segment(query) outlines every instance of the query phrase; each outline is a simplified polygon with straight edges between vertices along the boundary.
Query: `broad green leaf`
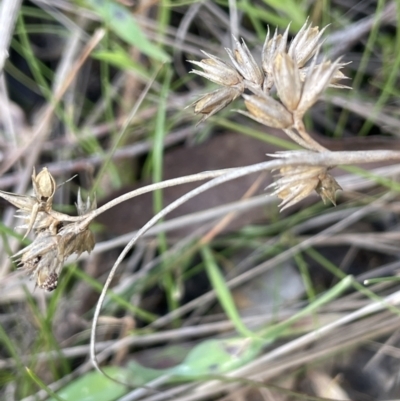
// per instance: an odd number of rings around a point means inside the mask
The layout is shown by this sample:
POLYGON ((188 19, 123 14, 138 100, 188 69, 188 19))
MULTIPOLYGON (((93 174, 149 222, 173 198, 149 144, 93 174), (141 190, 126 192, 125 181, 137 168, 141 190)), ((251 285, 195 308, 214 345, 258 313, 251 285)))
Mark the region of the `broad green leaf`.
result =
POLYGON ((130 382, 132 386, 139 387, 143 386, 152 381, 160 377, 169 373, 169 369, 154 369, 145 367, 135 361, 130 361, 127 367, 130 372, 130 382))
POLYGON ((169 376, 168 381, 169 383, 195 380, 199 377, 206 376, 211 374, 218 375, 223 374, 240 367, 253 360, 260 352, 262 348, 266 343, 265 341, 252 338, 233 338, 229 339, 213 339, 202 342, 193 348, 182 362, 174 367, 166 369, 153 369, 142 366, 135 362, 130 362, 128 368, 132 374, 130 380, 136 386, 142 386, 152 380, 165 375, 169 376))
POLYGON ((110 0, 86 0, 86 2, 99 17, 108 25, 111 30, 123 40, 137 48, 145 54, 153 58, 162 62, 167 62, 171 59, 161 48, 149 41, 140 28, 133 16, 127 8, 110 0))
MULTIPOLYGON (((66 401, 113 401, 127 393, 128 389, 127 387, 111 380, 96 371, 92 371, 76 379, 59 391, 58 390, 57 395, 66 401)), ((103 370, 110 376, 122 382, 126 382, 128 377, 128 370, 117 367, 107 367, 103 370)), ((49 401, 56 401, 54 398, 50 398, 49 401)))
POLYGON ((252 338, 234 338, 221 340, 217 339, 213 339, 202 342, 192 349, 182 363, 174 368, 170 369, 169 373, 175 376, 190 378, 194 378, 198 376, 213 374, 222 374, 238 368, 253 360, 259 353, 265 343, 264 341, 252 338))

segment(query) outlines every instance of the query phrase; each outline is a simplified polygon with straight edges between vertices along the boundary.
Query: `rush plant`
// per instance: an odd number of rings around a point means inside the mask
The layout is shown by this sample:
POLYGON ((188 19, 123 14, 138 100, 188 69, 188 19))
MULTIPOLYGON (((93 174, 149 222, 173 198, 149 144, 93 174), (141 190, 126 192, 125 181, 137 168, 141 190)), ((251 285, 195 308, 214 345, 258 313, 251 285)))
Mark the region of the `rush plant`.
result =
POLYGON ((91 359, 95 367, 99 370, 95 349, 97 324, 106 293, 119 266, 130 250, 142 235, 166 215, 192 198, 218 185, 246 175, 267 170, 278 171, 272 193, 283 200, 279 206, 283 209, 295 204, 316 190, 324 202, 329 201, 335 204, 335 195, 340 186, 329 172, 333 167, 343 164, 352 164, 392 160, 400 160, 400 152, 388 150, 331 152, 312 138, 306 130, 303 119, 305 114, 321 97, 327 88, 350 88, 339 82, 347 77, 340 70, 346 65, 339 60, 330 61, 320 57, 322 35, 326 28, 320 30, 307 22, 288 45, 289 26, 283 35, 268 33, 261 55, 261 65, 256 62, 244 41, 234 40, 235 49, 227 49, 230 63, 205 52, 206 59, 191 62, 202 70, 191 71, 218 84, 220 88, 206 94, 192 104, 195 113, 202 116, 200 121, 204 121, 219 112, 236 99, 243 98, 246 109, 238 112, 267 126, 282 129, 302 150, 274 154, 272 159, 249 166, 225 170, 209 171, 156 183, 125 194, 98 208, 95 201, 88 198, 84 203, 79 192, 76 206, 78 216, 73 216, 53 210, 53 199, 57 186, 51 173, 45 168, 37 175, 34 170, 32 177, 34 196, 26 196, 0 191, 0 196, 18 208, 18 216, 23 219, 22 230, 34 236, 31 244, 17 252, 13 257, 22 269, 32 277, 39 288, 52 292, 58 285, 59 277, 66 260, 69 256, 91 251, 96 243, 89 227, 91 222, 102 213, 126 200, 154 190, 201 180, 211 180, 190 191, 164 208, 145 224, 132 238, 121 253, 111 269, 102 291, 94 314, 90 347, 91 359))

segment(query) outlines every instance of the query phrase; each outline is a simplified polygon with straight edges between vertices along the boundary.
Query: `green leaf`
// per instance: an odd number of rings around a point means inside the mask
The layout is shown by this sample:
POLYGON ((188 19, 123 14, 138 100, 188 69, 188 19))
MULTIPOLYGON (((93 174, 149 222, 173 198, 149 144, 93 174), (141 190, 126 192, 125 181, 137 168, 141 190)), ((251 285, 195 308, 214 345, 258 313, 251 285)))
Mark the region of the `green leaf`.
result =
POLYGON ((164 369, 154 369, 145 367, 133 361, 129 363, 128 368, 131 373, 131 380, 135 386, 142 386, 150 381, 165 375, 169 376, 168 381, 170 383, 195 380, 200 377, 206 376, 212 374, 216 375, 223 374, 238 368, 253 360, 260 352, 266 341, 252 338, 230 338, 228 339, 213 339, 202 342, 194 347, 188 354, 181 363, 172 368, 164 369))
POLYGON ((225 312, 234 325, 237 331, 244 336, 249 337, 253 337, 255 336, 244 324, 236 307, 231 293, 222 274, 221 273, 209 248, 204 246, 201 250, 206 268, 206 270, 212 285, 217 294, 218 299, 225 312))
POLYGON ((265 343, 264 341, 252 338, 234 338, 222 340, 215 339, 204 341, 192 349, 182 363, 174 368, 170 369, 169 373, 175 376, 186 378, 194 378, 201 376, 212 374, 222 374, 238 368, 253 360, 259 353, 265 343))
POLYGON ((121 48, 116 48, 112 50, 101 50, 92 52, 92 58, 103 61, 107 62, 111 65, 123 70, 128 70, 136 72, 140 76, 147 79, 151 77, 149 71, 139 64, 134 62, 129 56, 126 51, 121 48))
POLYGON ((128 43, 134 46, 147 55, 162 62, 166 62, 170 61, 170 57, 159 47, 148 40, 136 22, 129 10, 125 7, 110 0, 86 0, 86 2, 92 9, 109 27, 115 34, 128 43))
MULTIPOLYGON (((97 371, 92 371, 75 380, 56 393, 60 397, 66 401, 94 401, 113 401, 127 393, 128 389, 126 386, 115 382, 109 379, 97 371)), ((126 382, 128 377, 128 370, 117 367, 107 367, 103 369, 107 374, 120 381, 126 382)), ((49 401, 56 401, 56 398, 50 398, 49 401)))

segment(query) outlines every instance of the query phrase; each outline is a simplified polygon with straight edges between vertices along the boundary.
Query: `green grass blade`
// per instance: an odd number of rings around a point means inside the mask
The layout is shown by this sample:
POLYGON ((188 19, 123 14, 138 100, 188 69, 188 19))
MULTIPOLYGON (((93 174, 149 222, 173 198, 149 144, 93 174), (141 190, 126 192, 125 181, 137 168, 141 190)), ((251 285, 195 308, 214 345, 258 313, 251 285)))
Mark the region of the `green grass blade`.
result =
POLYGON ((234 300, 225 280, 216 263, 212 253, 208 247, 202 247, 201 252, 208 276, 213 287, 216 292, 219 302, 227 315, 234 325, 237 331, 242 335, 248 337, 253 337, 256 335, 248 329, 243 322, 235 305, 234 300))
POLYGON ((55 393, 41 380, 40 379, 31 369, 27 368, 26 367, 26 371, 31 379, 42 389, 49 395, 51 395, 55 400, 60 401, 68 401, 63 398, 62 398, 55 393))
POLYGON ((171 59, 161 48, 149 41, 140 28, 135 19, 127 8, 110 0, 86 0, 86 2, 93 10, 115 34, 128 43, 139 49, 140 51, 156 60, 163 62, 167 62, 171 59))

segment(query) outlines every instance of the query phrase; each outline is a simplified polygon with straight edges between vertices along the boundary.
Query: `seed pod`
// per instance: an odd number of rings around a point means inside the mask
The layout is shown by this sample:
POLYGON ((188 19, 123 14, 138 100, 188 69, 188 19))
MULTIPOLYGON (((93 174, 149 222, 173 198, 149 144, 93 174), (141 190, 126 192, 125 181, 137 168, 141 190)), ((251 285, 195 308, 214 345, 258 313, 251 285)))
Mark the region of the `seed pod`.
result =
POLYGON ((262 66, 264 71, 266 75, 266 79, 264 81, 264 90, 269 91, 272 87, 274 83, 273 74, 273 65, 277 54, 282 53, 286 51, 287 40, 290 24, 285 31, 283 35, 278 35, 276 29, 273 37, 269 40, 269 26, 268 31, 263 47, 262 52, 262 66))
POLYGON ((316 55, 313 60, 313 62, 309 69, 303 85, 303 88, 301 98, 297 108, 298 118, 302 118, 305 113, 319 98, 322 93, 329 85, 339 68, 340 64, 340 60, 337 60, 332 63, 324 60, 321 64, 315 65, 316 61, 316 55))
POLYGON ((280 99, 285 106, 290 111, 295 111, 301 98, 302 89, 302 85, 298 68, 295 61, 286 53, 278 53, 275 59, 273 67, 273 73, 275 85, 280 99))
POLYGON ((319 42, 321 37, 327 26, 319 31, 319 27, 315 27, 311 28, 311 23, 307 26, 308 22, 308 18, 307 20, 290 44, 288 52, 289 56, 296 62, 299 68, 302 68, 312 56, 316 53, 318 49, 321 44, 319 42))
POLYGON ((325 205, 329 201, 336 206, 336 201, 335 196, 337 191, 342 189, 340 185, 337 182, 334 177, 333 177, 328 173, 319 176, 319 182, 316 188, 316 192, 320 195, 325 205))
MULTIPOLYGON (((324 203, 328 200, 335 204, 335 192, 341 188, 334 178, 327 172, 328 168, 324 166, 318 166, 298 165, 292 166, 290 165, 279 168, 279 178, 269 186, 275 189, 272 195, 277 195, 282 201, 279 205, 282 210, 297 203, 308 196, 315 190, 321 197, 324 203)), ((288 152, 281 156, 286 157, 292 152, 288 152)))
POLYGON ((202 97, 192 104, 191 106, 194 106, 194 110, 195 114, 202 114, 204 115, 199 122, 199 123, 205 120, 224 108, 228 105, 239 96, 245 88, 239 85, 236 87, 223 87, 217 90, 207 94, 202 97))
POLYGON ((210 54, 203 52, 209 58, 201 60, 200 62, 194 61, 189 61, 189 62, 198 66, 204 70, 204 71, 193 70, 189 73, 194 73, 198 75, 202 76, 220 85, 227 86, 233 86, 239 84, 243 79, 237 71, 232 67, 220 59, 210 54))
POLYGON ((36 177, 35 170, 33 171, 32 180, 33 185, 35 194, 38 201, 46 203, 45 209, 51 208, 52 202, 53 197, 57 187, 54 178, 45 166, 40 173, 36 177))
POLYGON ((267 95, 262 97, 253 95, 243 95, 246 107, 248 109, 249 113, 238 110, 238 112, 251 118, 267 126, 283 129, 292 126, 293 120, 291 113, 279 102, 267 95))
POLYGON ((244 78, 257 85, 261 85, 264 79, 262 71, 256 62, 243 39, 242 44, 234 37, 236 48, 233 53, 230 49, 226 49, 226 50, 232 62, 235 67, 240 73, 244 78))
POLYGON ((58 285, 58 279, 59 277, 57 273, 53 271, 48 271, 48 269, 43 269, 38 272, 38 273, 36 282, 38 287, 47 291, 50 292, 56 289, 58 285))

